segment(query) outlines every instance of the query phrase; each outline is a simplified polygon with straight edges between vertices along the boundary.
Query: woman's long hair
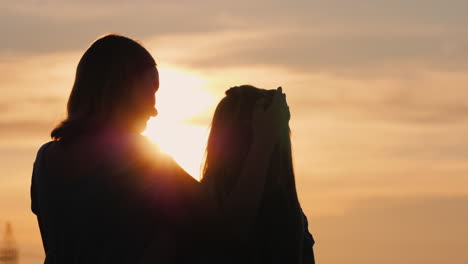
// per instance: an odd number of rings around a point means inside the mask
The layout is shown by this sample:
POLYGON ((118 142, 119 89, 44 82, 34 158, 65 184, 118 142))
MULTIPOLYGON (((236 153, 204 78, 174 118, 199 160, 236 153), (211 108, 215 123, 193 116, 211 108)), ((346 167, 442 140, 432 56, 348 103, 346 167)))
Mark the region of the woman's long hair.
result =
MULTIPOLYGON (((285 128, 279 144, 275 148, 270 161, 263 199, 254 229, 252 233, 251 245, 262 263, 297 263, 301 260, 302 248, 302 215, 296 191, 289 128, 285 128)), ((215 196, 221 206, 225 197, 230 193, 239 176, 252 141, 252 113, 256 101, 261 98, 265 98, 270 103, 276 90, 266 90, 247 85, 234 87, 226 91, 226 95, 217 106, 212 122, 210 134, 208 140, 202 182, 215 196)))
POLYGON ((74 84, 67 105, 67 118, 51 131, 51 138, 57 141, 71 138, 106 125, 111 120, 119 116, 125 115, 131 107, 130 99, 134 93, 132 84, 136 79, 141 77, 144 71, 156 66, 154 59, 146 49, 136 41, 120 35, 110 34, 97 40, 89 47, 80 60, 76 72, 74 84))

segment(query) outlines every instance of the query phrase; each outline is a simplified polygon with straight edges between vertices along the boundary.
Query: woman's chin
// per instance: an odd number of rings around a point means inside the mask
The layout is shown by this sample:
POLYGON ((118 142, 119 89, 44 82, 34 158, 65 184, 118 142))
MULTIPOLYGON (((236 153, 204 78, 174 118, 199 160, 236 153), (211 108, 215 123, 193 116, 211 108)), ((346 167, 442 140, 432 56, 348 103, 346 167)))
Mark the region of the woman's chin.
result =
POLYGON ((138 133, 142 133, 146 130, 147 126, 147 121, 146 121, 139 123, 135 125, 135 127, 134 131, 138 133))
POLYGON ((122 126, 121 127, 128 132, 135 133, 143 133, 146 129, 147 123, 145 122, 132 122, 122 126))
POLYGON ((143 123, 142 121, 141 124, 138 124, 138 133, 142 133, 145 132, 147 124, 148 124, 148 122, 146 119, 143 123))

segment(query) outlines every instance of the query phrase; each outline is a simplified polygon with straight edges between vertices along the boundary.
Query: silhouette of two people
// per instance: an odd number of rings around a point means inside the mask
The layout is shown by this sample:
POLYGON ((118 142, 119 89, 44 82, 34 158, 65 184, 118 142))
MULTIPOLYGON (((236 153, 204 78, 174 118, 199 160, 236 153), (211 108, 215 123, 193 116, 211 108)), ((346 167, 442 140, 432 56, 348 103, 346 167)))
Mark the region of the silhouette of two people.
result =
POLYGON ((308 223, 299 203, 294 177, 289 129, 290 112, 282 89, 266 90, 247 85, 230 88, 215 110, 208 141, 202 180, 198 182, 180 167, 173 159, 159 151, 157 147, 141 134, 149 118, 157 115, 156 96, 159 86, 159 77, 156 63, 148 51, 137 41, 118 35, 107 35, 95 41, 84 54, 79 62, 73 87, 67 104, 67 118, 51 131, 51 140, 40 147, 34 163, 31 188, 31 207, 37 217, 46 256, 44 263, 294 263, 314 263, 313 245, 314 241, 308 230, 308 223))

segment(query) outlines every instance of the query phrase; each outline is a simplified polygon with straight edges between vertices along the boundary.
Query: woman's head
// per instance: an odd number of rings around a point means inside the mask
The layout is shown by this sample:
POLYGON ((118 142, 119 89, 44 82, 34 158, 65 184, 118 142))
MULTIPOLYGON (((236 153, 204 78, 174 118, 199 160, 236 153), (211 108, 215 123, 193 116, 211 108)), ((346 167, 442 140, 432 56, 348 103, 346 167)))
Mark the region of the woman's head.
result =
POLYGON ((76 72, 75 81, 67 104, 67 118, 52 131, 51 137, 56 140, 61 140, 73 137, 85 132, 91 132, 99 127, 113 126, 137 132, 144 130, 147 120, 152 116, 156 115, 155 102, 155 93, 159 86, 159 79, 155 61, 150 54, 141 44, 134 40, 120 35, 111 34, 98 39, 89 47, 80 60, 76 72))

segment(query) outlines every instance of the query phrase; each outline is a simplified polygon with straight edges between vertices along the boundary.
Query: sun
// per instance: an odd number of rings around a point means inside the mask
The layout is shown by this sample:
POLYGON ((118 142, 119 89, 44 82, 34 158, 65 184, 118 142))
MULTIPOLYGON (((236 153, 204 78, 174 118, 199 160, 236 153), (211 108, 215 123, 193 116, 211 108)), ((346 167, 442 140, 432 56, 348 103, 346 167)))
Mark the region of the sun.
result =
MULTIPOLYGON (((216 97, 205 88, 206 80, 202 77, 190 72, 172 68, 158 67, 160 78, 160 87, 156 96, 156 107, 158 110, 158 116, 149 120, 147 127, 143 134, 157 143, 162 151, 170 155, 190 174, 196 179, 200 179, 201 165, 204 155, 208 133, 208 123, 192 124, 186 121, 193 117, 203 115, 216 105, 216 97)), ((204 120, 209 120, 209 118, 204 118, 204 120)))

